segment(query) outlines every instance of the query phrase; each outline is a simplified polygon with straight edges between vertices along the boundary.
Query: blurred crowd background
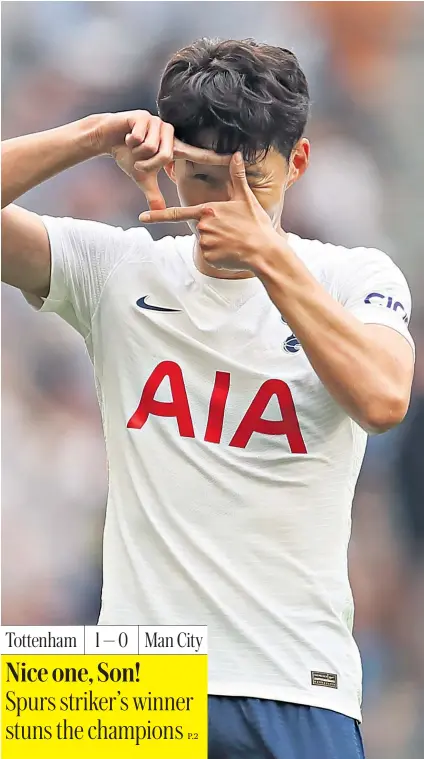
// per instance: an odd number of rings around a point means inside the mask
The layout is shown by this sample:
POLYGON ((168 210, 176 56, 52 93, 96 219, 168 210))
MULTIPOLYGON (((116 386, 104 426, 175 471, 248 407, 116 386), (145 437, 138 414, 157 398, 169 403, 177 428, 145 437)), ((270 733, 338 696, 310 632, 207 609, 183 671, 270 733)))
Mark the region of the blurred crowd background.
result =
MULTIPOLYGON (((424 396, 424 321, 423 210, 424 152, 421 145, 424 126, 424 3, 402 2, 2 2, 3 139, 60 125, 91 113, 141 108, 156 112, 155 99, 160 73, 172 51, 200 36, 251 37, 292 49, 298 56, 309 79, 313 101, 312 118, 307 133, 312 142, 312 162, 306 177, 289 193, 283 227, 301 235, 349 246, 362 245, 384 248, 401 267, 412 288, 414 307, 411 329, 417 345, 417 367, 411 406, 406 422, 394 432, 371 438, 354 505, 350 561, 351 580, 356 598, 356 633, 364 663, 364 733, 369 759, 421 759, 424 755, 424 396)), ((94 624, 97 620, 101 582, 101 546, 106 494, 106 461, 91 367, 80 337, 54 315, 36 315, 18 292, 2 287, 2 423, 3 427, 2 508, 2 624, 94 624)), ((27 194, 20 202, 30 210, 53 215, 93 219, 125 227, 136 226, 145 199, 109 158, 99 159, 75 168, 27 194)), ((169 204, 177 202, 173 187, 164 176, 161 182, 169 204)), ((156 236, 171 232, 164 226, 153 228, 156 236)))

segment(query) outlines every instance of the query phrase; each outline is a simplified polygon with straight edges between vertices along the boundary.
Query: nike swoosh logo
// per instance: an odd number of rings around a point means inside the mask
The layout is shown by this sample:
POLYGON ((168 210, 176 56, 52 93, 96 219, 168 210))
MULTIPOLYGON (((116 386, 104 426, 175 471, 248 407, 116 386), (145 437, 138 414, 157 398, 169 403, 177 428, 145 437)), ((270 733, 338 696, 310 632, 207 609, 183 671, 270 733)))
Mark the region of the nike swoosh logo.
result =
POLYGON ((137 306, 143 309, 161 312, 180 312, 182 311, 179 309, 167 308, 151 305, 146 302, 146 301, 149 296, 143 296, 136 301, 137 306))

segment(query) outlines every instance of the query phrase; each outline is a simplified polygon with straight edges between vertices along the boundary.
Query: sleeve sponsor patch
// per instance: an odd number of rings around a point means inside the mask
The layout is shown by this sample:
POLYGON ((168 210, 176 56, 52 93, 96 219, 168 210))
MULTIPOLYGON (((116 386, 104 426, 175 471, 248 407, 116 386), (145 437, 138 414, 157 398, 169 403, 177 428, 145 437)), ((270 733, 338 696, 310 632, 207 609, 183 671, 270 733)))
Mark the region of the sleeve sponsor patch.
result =
POLYGON ((409 318, 407 313, 403 304, 392 296, 386 296, 385 294, 377 292, 370 292, 364 300, 364 303, 368 305, 376 305, 387 308, 394 312, 399 311, 401 317, 406 324, 408 324, 409 318))

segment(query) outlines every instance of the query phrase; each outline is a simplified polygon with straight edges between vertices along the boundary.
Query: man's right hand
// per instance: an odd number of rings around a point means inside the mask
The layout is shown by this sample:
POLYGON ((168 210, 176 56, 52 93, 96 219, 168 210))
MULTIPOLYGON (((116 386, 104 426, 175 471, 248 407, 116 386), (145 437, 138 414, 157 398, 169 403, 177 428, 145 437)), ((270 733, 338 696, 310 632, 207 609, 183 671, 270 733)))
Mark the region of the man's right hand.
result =
POLYGON ((151 210, 161 210, 166 208, 166 204, 158 184, 158 174, 162 168, 177 159, 184 159, 201 164, 228 165, 232 155, 219 155, 213 151, 188 145, 175 138, 173 126, 146 111, 137 111, 105 114, 98 118, 93 137, 101 154, 110 154, 122 170, 135 181, 144 194, 151 210))

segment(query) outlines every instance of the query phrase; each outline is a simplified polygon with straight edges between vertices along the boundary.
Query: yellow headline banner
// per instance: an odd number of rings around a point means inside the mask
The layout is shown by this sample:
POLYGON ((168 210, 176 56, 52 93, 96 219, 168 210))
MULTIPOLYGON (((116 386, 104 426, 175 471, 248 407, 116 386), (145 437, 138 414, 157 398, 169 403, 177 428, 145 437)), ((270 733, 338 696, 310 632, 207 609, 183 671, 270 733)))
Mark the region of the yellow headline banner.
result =
MULTIPOLYGON (((154 645, 155 653, 129 654, 78 654, 34 653, 21 650, 2 654, 2 758, 7 759, 207 759, 207 655, 203 653, 176 653, 168 647, 165 655, 154 645)), ((98 628, 104 636, 107 627, 98 628)), ((185 633, 181 628, 175 635, 185 633)), ((169 634, 168 641, 176 638, 169 634)))

